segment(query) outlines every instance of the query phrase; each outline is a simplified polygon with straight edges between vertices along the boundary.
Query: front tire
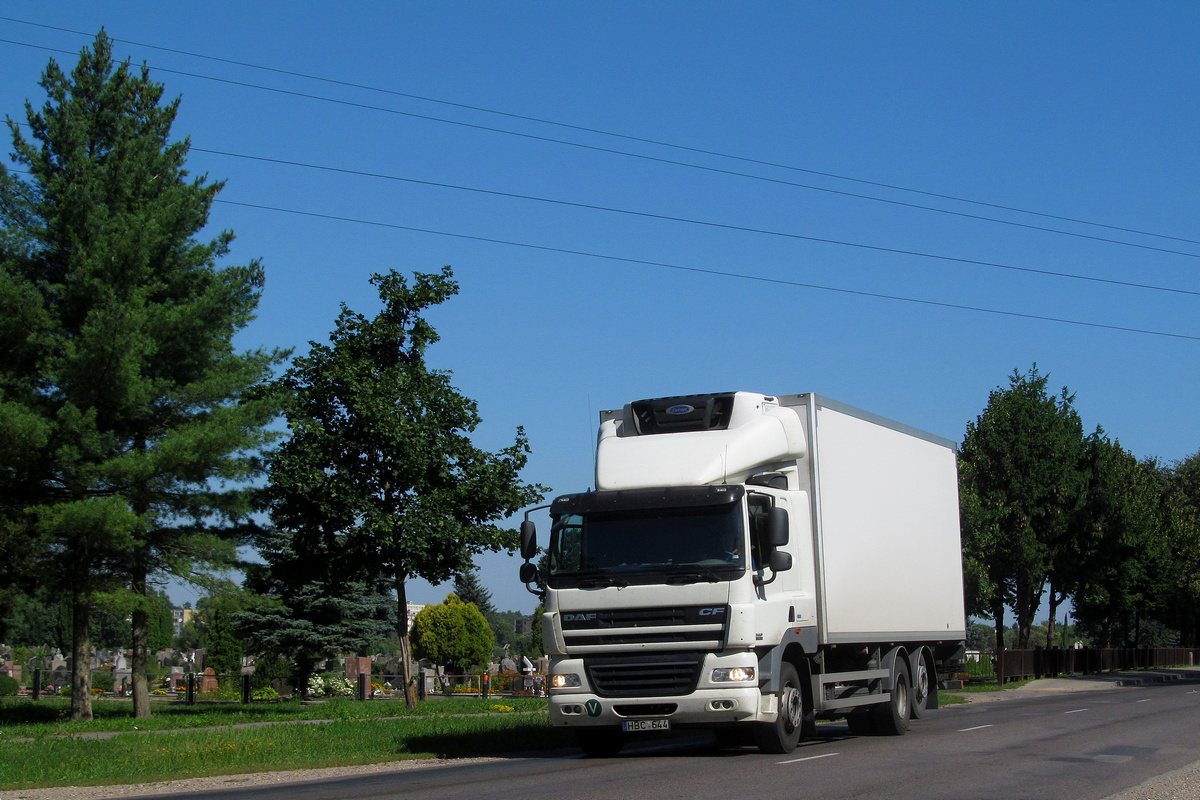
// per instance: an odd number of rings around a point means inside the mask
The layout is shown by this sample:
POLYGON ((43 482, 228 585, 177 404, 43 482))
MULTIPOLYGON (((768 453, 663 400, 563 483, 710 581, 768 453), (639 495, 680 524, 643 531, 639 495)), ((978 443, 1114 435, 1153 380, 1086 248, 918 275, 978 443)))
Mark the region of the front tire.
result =
POLYGON ((772 754, 786 754, 794 751, 804 729, 807 712, 804 691, 795 667, 790 663, 784 662, 781 667, 777 703, 778 712, 776 721, 769 723, 757 723, 755 731, 756 742, 761 752, 772 754))

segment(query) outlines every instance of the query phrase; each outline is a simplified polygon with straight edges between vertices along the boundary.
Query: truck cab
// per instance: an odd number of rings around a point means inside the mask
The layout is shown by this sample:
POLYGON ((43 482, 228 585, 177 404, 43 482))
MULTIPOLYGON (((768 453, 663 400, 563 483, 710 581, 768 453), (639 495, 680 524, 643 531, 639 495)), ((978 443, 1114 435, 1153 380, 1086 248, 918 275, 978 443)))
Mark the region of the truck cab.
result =
MULTIPOLYGON (((630 733, 693 727, 752 732, 762 750, 788 753, 805 730, 812 731, 817 713, 843 713, 891 701, 892 665, 901 653, 894 645, 847 666, 823 645, 821 563, 818 469, 811 448, 812 421, 773 396, 739 392, 641 400, 602 415, 597 449, 596 490, 561 496, 552 501, 543 575, 529 561, 537 551, 533 523, 523 526, 524 581, 541 583, 544 594, 543 641, 552 660, 549 680, 551 725, 574 728, 582 748, 592 755, 613 755, 630 733), (829 662, 839 681, 827 681, 829 662)), ((904 690, 905 707, 912 707, 911 678, 904 690)))

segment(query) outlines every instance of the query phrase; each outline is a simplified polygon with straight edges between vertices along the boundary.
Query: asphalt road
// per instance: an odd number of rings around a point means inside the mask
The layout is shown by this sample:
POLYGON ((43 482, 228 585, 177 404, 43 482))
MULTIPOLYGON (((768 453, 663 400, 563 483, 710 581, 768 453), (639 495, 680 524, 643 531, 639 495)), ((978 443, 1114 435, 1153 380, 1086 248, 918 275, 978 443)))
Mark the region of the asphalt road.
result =
MULTIPOLYGON (((986 800, 1043 799, 1100 800, 1200 761, 1200 682, 1189 680, 1116 688, 1110 680, 1068 691, 1044 681, 1035 689, 1004 693, 1002 700, 947 707, 913 723, 907 736, 891 738, 850 736, 841 722, 821 726, 822 737, 805 742, 790 756, 765 756, 752 749, 719 750, 707 735, 680 735, 640 741, 614 760, 594 760, 576 756, 503 759, 271 786, 240 785, 224 790, 156 795, 173 800, 190 797, 212 800, 315 800, 389 798, 412 800, 568 797, 572 800, 655 798, 771 798, 856 798, 986 800)), ((1192 770, 1182 795, 1175 790, 1143 790, 1132 797, 1196 797, 1192 770)))

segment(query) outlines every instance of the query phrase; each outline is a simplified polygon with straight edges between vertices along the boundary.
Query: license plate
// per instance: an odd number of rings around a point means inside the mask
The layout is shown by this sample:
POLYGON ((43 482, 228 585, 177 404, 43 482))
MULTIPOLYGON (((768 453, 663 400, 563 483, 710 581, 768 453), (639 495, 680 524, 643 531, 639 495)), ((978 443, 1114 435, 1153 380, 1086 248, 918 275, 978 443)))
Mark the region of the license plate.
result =
POLYGON ((670 730, 670 723, 669 719, 653 719, 627 720, 622 723, 622 729, 627 732, 654 731, 661 731, 670 730))

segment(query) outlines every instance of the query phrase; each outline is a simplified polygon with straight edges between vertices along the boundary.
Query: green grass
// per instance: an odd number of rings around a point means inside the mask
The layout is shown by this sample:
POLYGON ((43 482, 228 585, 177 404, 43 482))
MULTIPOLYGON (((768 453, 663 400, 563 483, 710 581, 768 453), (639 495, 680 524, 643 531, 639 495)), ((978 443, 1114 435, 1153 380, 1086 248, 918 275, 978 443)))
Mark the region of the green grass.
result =
MULTIPOLYGON (((113 709, 102 709, 93 723, 31 722, 7 723, 13 716, 30 717, 30 708, 14 708, 15 703, 0 704, 0 720, 5 720, 0 746, 0 789, 155 782, 183 778, 277 770, 355 765, 427 757, 452 758, 562 748, 563 737, 548 726, 545 699, 454 699, 421 702, 416 715, 404 715, 403 703, 335 701, 319 705, 280 704, 273 708, 199 708, 190 715, 156 707, 151 720, 137 720, 139 731, 133 731, 130 705, 124 704, 125 720, 113 709), (80 739, 62 735, 92 731, 128 731, 107 739, 80 739), (233 730, 233 723, 283 721, 294 723, 233 730), (19 730, 34 736, 31 742, 14 741, 19 730), (332 719, 325 723, 300 724, 306 719, 332 719), (191 728, 218 725, 216 730, 185 730, 191 728)), ((32 713, 49 715, 40 709, 32 713)))
POLYGON ((546 699, 497 697, 484 701, 477 698, 441 698, 420 702, 414 712, 408 712, 402 700, 373 700, 365 702, 336 698, 323 702, 303 705, 297 701, 252 704, 199 702, 191 707, 178 700, 152 702, 151 718, 134 719, 130 700, 97 699, 92 702, 93 721, 84 723, 70 721, 70 700, 64 697, 41 698, 37 703, 24 698, 0 698, 0 740, 30 737, 67 736, 100 731, 145 731, 187 729, 259 722, 282 722, 320 719, 337 720, 367 719, 398 716, 443 716, 461 714, 491 713, 498 707, 507 707, 517 711, 544 710, 548 705, 546 699))
POLYGON ((1013 690, 1029 684, 1033 679, 1009 681, 1001 685, 994 681, 968 684, 962 688, 939 691, 939 704, 944 705, 951 705, 969 703, 969 699, 963 695, 986 693, 1003 692, 1013 690))

